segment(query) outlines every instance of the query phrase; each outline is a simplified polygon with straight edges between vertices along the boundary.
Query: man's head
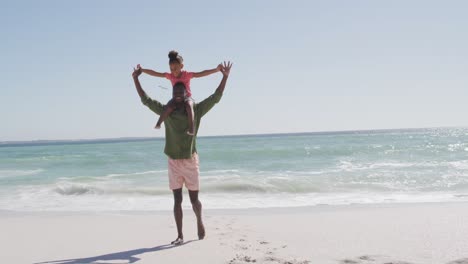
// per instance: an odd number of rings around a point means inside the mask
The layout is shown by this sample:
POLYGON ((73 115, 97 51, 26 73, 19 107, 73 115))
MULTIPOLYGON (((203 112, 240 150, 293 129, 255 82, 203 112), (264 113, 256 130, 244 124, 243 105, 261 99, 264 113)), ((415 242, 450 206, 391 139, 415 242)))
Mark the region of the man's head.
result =
POLYGON ((173 100, 177 103, 184 102, 186 95, 186 89, 185 85, 181 82, 177 82, 173 87, 173 100))

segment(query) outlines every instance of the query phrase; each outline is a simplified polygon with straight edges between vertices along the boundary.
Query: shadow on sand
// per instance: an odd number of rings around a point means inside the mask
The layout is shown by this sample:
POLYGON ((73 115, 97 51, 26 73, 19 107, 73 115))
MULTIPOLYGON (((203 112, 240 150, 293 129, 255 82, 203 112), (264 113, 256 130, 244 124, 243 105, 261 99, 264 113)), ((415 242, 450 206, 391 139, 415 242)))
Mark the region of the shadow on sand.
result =
POLYGON ((185 242, 181 245, 175 245, 167 244, 154 247, 150 248, 143 248, 113 253, 91 257, 74 259, 58 260, 49 261, 33 263, 36 264, 83 264, 87 263, 100 264, 122 264, 124 260, 128 262, 125 263, 134 263, 140 260, 140 258, 134 256, 141 254, 160 251, 182 246, 187 244, 199 240, 190 240, 185 242), (114 261, 120 261, 118 262, 112 262, 114 261))

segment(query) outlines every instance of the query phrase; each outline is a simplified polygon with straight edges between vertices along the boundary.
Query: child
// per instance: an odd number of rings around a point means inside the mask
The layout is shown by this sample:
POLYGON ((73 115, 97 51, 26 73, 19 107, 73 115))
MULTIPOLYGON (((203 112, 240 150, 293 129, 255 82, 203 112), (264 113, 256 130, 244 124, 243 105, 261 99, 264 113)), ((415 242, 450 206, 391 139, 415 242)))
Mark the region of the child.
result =
MULTIPOLYGON (((168 55, 169 59, 169 64, 171 73, 161 73, 148 69, 142 69, 142 72, 148 74, 152 76, 166 78, 170 80, 173 87, 177 83, 182 82, 185 86, 186 91, 185 106, 188 115, 189 127, 187 133, 188 134, 193 136, 195 134, 193 105, 194 101, 191 97, 190 80, 192 78, 197 78, 206 76, 217 72, 221 70, 222 66, 220 63, 216 68, 199 72, 192 72, 182 71, 183 67, 183 58, 175 51, 170 51, 168 55)), ((167 103, 167 107, 159 118, 155 127, 158 130, 161 126, 162 122, 174 111, 175 107, 175 103, 172 99, 167 103)))

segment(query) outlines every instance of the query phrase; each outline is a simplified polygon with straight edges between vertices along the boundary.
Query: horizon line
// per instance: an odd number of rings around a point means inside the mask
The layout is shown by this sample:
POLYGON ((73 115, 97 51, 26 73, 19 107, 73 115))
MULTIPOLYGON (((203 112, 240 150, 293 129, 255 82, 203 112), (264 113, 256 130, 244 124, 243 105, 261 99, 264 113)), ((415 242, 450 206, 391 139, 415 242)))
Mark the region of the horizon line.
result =
MULTIPOLYGON (((246 134, 215 135, 197 136, 199 138, 233 137, 263 136, 287 135, 326 134, 341 134, 375 132, 402 131, 409 131, 429 129, 435 129, 458 128, 463 129, 468 127, 458 126, 444 126, 442 127, 430 127, 408 128, 391 128, 369 129, 345 130, 328 130, 320 131, 298 132, 286 132, 268 133, 246 134)), ((80 139, 48 139, 26 140, 0 141, 0 147, 23 145, 33 145, 62 144, 81 144, 98 142, 105 143, 132 141, 161 140, 166 137, 114 137, 112 138, 102 138, 80 139)))

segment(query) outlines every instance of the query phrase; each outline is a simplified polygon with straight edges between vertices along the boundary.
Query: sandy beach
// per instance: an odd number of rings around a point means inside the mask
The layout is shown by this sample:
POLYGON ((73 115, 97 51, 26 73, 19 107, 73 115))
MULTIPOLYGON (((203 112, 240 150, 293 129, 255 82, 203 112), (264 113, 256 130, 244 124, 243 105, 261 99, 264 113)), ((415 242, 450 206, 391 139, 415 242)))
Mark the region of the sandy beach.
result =
POLYGON ((430 263, 459 264, 468 264, 468 203, 426 203, 422 204, 395 204, 336 206, 232 210, 205 210, 204 215, 207 237, 201 241, 197 239, 194 214, 189 210, 184 210, 184 226, 185 244, 177 247, 169 244, 177 236, 171 211, 131 213, 34 213, 2 212, 0 219, 0 244, 2 251, 0 258, 3 263, 58 263, 62 264, 89 263, 289 263, 337 263, 426 264, 430 263))

